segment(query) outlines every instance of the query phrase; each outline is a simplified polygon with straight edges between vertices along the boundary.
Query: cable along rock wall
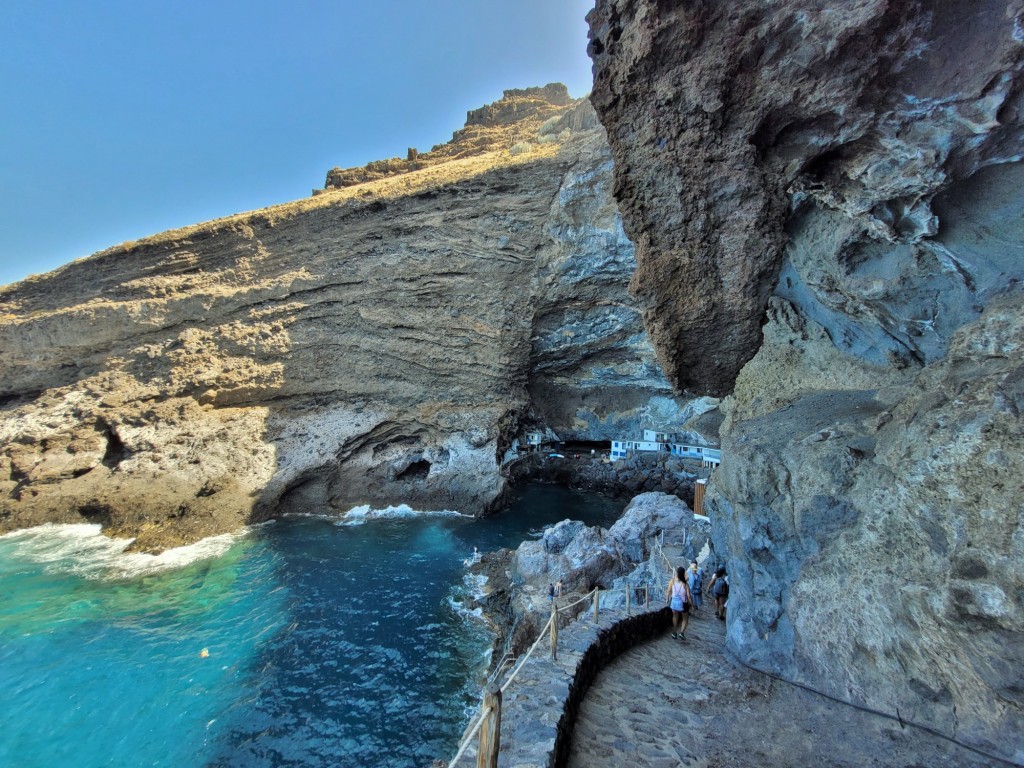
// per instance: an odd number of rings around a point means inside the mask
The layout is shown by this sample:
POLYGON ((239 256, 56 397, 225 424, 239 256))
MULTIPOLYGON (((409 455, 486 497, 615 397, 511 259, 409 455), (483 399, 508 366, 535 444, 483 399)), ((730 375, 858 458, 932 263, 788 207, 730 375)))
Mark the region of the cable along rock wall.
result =
POLYGON ((323 513, 365 504, 481 512, 500 501, 505 484, 498 462, 531 409, 555 426, 604 423, 636 424, 652 397, 665 409, 684 409, 660 371, 627 288, 634 257, 611 198, 611 161, 606 139, 588 103, 570 101, 563 85, 507 92, 505 99, 473 116, 473 130, 455 133, 467 145, 436 149, 423 167, 402 166, 388 177, 122 245, 0 290, 0 531, 47 522, 100 522, 108 533, 136 537, 135 547, 155 550, 230 530, 284 511, 323 513), (575 416, 579 398, 544 395, 597 379, 607 398, 575 416), (512 111, 522 121, 509 128, 512 111))
POLYGON ((723 462, 707 492, 716 541, 733 577, 727 643, 744 660, 852 702, 900 716, 1012 761, 1024 762, 1024 462, 1022 458, 1024 218, 1021 97, 1024 6, 1021 2, 814 2, 601 0, 589 17, 596 84, 591 99, 609 134, 616 165, 615 193, 639 262, 633 285, 659 357, 675 387, 696 394, 732 394, 724 401, 723 462))

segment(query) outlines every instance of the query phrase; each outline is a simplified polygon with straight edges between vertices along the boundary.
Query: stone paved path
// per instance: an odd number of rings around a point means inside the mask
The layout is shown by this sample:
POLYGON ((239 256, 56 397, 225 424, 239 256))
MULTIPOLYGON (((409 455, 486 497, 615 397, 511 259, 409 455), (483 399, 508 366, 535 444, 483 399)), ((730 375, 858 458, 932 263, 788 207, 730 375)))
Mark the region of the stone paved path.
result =
POLYGON ((732 660, 723 650, 724 627, 707 605, 692 621, 683 642, 665 636, 633 648, 600 673, 585 698, 573 737, 569 768, 703 768, 836 766, 854 768, 877 767, 978 768, 995 764, 974 753, 915 729, 901 729, 898 723, 847 707, 748 670, 732 660))

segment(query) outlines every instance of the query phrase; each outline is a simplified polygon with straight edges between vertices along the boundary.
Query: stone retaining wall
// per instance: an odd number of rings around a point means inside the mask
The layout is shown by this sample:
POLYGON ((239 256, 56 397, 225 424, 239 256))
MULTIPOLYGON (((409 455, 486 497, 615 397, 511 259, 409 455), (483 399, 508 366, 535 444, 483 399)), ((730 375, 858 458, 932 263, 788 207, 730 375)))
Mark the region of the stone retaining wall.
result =
MULTIPOLYGON (((503 697, 499 763, 500 768, 555 768, 565 765, 569 754, 573 729, 581 703, 598 672, 626 650, 669 629, 672 613, 666 608, 660 607, 656 610, 628 613, 623 609, 602 609, 596 625, 590 611, 559 631, 558 658, 551 661, 548 643, 544 640, 523 666, 503 697)), ((472 768, 476 763, 476 736, 472 745, 456 764, 457 768, 472 768)))

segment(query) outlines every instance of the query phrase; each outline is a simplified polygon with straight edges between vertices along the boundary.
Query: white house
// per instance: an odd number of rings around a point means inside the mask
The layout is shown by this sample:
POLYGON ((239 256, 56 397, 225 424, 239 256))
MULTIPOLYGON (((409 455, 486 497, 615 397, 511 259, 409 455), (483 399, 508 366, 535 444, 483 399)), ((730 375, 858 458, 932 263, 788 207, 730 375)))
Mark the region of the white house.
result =
POLYGON ((643 441, 647 442, 666 443, 672 443, 675 439, 674 433, 658 432, 655 430, 645 429, 643 432, 643 441))
POLYGON ((642 440, 644 441, 612 441, 612 446, 610 455, 612 460, 623 458, 631 451, 653 451, 666 450, 665 444, 653 441, 642 440))
POLYGON ((632 451, 664 451, 669 452, 674 456, 697 459, 701 460, 703 466, 708 467, 718 466, 721 461, 721 449, 689 445, 675 442, 677 436, 673 433, 644 429, 643 434, 643 440, 635 441, 624 441, 620 440, 612 441, 612 445, 610 457, 613 461, 624 457, 632 451))
POLYGON ((716 467, 720 465, 721 461, 721 449, 705 448, 703 451, 703 456, 702 467, 716 467))
POLYGON ((670 446, 672 455, 687 458, 701 459, 703 466, 718 466, 721 461, 721 450, 717 448, 713 448, 674 443, 670 446))

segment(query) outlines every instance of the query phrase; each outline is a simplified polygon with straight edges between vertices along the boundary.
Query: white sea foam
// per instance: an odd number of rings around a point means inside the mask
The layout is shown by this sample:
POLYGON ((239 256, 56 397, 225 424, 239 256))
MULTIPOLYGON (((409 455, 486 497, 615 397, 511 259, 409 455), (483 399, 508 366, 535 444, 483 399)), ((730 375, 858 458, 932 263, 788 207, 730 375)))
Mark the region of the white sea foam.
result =
POLYGON ((474 599, 478 600, 484 597, 486 594, 485 588, 488 580, 487 576, 480 574, 470 574, 464 576, 463 581, 467 589, 474 599))
POLYGON ((228 551, 230 547, 246 535, 248 531, 244 530, 239 532, 223 534, 207 538, 193 544, 166 550, 158 555, 142 553, 127 553, 116 559, 112 564, 111 575, 118 575, 125 578, 142 574, 177 569, 198 561, 218 558, 228 551))
POLYGON ((456 614, 464 619, 484 620, 483 609, 480 607, 470 609, 465 604, 461 602, 454 596, 449 596, 447 600, 448 604, 456 614))
POLYGON ((488 580, 485 575, 466 573, 463 577, 463 584, 453 588, 447 599, 447 603, 455 613, 463 619, 480 622, 485 621, 482 607, 469 608, 467 603, 475 603, 485 596, 484 588, 488 580))
POLYGON ((360 525, 370 520, 381 519, 397 519, 429 516, 444 517, 472 517, 459 512, 450 510, 440 510, 426 511, 416 510, 405 504, 400 504, 396 506, 389 506, 383 509, 373 508, 369 505, 361 505, 353 508, 344 513, 337 524, 344 525, 360 525))
POLYGON ((45 565, 47 571, 72 574, 91 579, 122 579, 181 568, 191 563, 221 556, 237 541, 247 533, 248 528, 235 533, 213 536, 193 544, 166 550, 158 554, 124 552, 134 539, 119 539, 103 536, 99 524, 47 524, 2 535, 0 541, 16 543, 13 554, 17 557, 45 565))

